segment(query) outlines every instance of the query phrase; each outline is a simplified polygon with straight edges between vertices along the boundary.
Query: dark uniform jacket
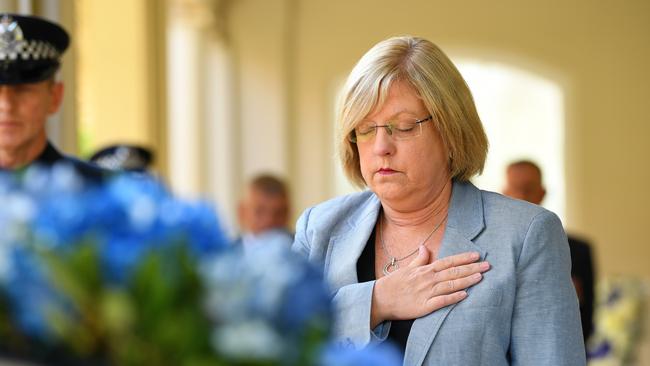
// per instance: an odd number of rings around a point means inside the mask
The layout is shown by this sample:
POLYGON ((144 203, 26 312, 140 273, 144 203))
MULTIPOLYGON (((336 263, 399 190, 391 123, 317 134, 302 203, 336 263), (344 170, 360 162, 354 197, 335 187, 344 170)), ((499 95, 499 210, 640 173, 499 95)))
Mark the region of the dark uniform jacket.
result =
POLYGON ((42 153, 29 165, 40 165, 44 167, 51 167, 56 164, 65 163, 69 164, 74 167, 78 174, 79 174, 87 181, 91 183, 102 183, 109 175, 108 171, 96 166, 78 159, 62 154, 48 141, 46 146, 42 153))

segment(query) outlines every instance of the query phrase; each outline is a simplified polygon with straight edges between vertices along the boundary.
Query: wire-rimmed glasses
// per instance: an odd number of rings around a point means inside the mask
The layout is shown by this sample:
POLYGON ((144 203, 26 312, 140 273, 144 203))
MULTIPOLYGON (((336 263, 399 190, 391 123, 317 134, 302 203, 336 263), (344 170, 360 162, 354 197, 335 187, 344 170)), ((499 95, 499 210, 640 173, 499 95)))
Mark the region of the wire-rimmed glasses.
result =
POLYGON ((422 131, 422 123, 432 120, 432 116, 430 115, 422 119, 418 119, 409 117, 403 117, 399 118, 394 121, 389 121, 383 125, 378 125, 377 123, 370 121, 363 121, 350 133, 349 140, 353 143, 362 143, 370 141, 376 136, 378 128, 386 128, 388 135, 397 140, 406 140, 421 135, 422 131))

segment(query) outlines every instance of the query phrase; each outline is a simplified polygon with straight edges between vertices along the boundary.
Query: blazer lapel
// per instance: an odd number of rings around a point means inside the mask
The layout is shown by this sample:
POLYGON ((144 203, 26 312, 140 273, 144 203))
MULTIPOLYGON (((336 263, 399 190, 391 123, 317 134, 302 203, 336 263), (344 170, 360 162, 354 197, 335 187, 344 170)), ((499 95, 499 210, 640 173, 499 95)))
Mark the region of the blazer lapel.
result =
POLYGON ((376 223, 380 207, 380 202, 377 197, 373 194, 358 215, 351 216, 347 221, 344 228, 338 233, 334 233, 330 238, 329 250, 325 262, 324 267, 328 282, 334 291, 344 286, 356 283, 358 282, 356 265, 359 257, 364 249, 376 223))
MULTIPOLYGON (((473 243, 472 241, 484 228, 482 199, 480 191, 469 183, 454 183, 448 221, 438 258, 442 258, 468 251, 480 252, 481 260, 485 259, 487 252, 473 243)), ((433 312, 421 318, 415 320, 409 335, 405 352, 404 365, 422 365, 427 353, 446 317, 454 309, 455 304, 433 312)), ((471 288, 466 291, 471 294, 471 288)))

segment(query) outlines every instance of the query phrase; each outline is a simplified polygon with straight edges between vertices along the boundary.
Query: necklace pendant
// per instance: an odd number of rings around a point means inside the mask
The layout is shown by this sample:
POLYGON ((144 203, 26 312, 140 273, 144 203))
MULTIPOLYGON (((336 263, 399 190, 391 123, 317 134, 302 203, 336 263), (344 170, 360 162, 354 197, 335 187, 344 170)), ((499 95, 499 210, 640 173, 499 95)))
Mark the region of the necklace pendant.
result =
POLYGON ((393 272, 399 269, 399 264, 397 263, 397 259, 393 256, 390 261, 385 264, 382 271, 384 275, 388 275, 393 272))

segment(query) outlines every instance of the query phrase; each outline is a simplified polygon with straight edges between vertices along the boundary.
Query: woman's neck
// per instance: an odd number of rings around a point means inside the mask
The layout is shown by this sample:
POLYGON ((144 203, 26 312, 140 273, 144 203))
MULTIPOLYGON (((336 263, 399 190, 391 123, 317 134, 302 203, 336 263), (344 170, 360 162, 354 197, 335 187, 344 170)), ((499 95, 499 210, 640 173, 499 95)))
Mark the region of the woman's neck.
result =
POLYGON ((390 202, 382 202, 383 213, 386 220, 389 225, 394 225, 398 227, 417 227, 423 225, 429 225, 433 222, 438 220, 446 215, 450 201, 452 190, 451 178, 439 189, 435 190, 431 193, 427 194, 424 199, 420 201, 418 205, 414 207, 403 207, 398 204, 393 204, 390 202))

